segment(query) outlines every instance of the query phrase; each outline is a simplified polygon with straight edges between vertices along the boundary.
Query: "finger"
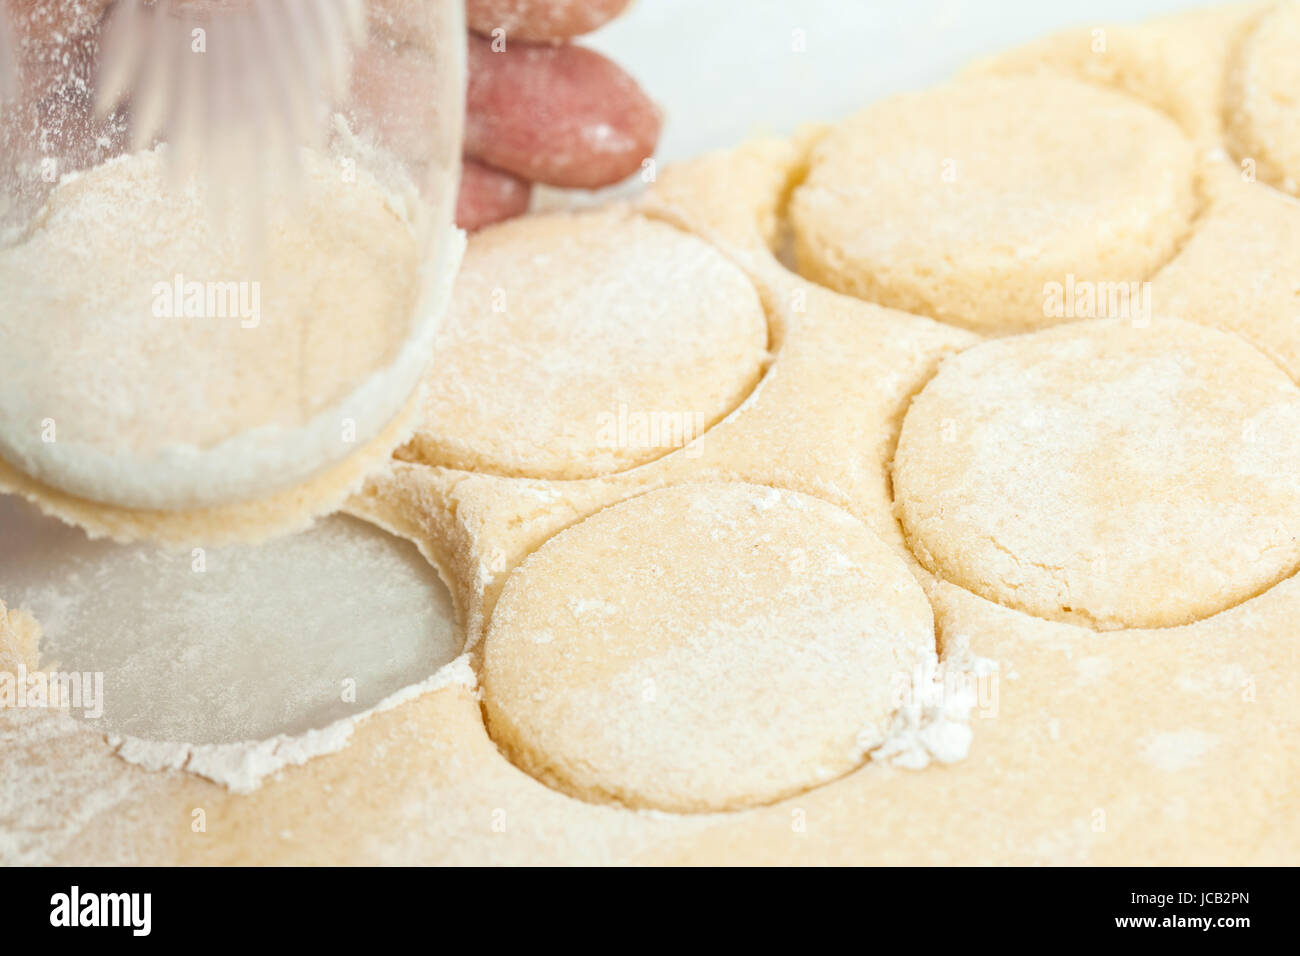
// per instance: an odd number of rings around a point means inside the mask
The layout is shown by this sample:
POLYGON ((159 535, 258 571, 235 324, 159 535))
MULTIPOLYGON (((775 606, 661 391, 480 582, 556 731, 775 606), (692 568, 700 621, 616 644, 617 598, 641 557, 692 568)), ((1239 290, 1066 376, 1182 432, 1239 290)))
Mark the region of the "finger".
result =
POLYGON ((522 214, 528 210, 532 188, 528 182, 467 158, 463 165, 461 182, 456 211, 456 223, 469 232, 522 214))
POLYGON ((86 80, 78 71, 80 62, 94 42, 95 35, 112 0, 86 0, 80 3, 52 3, 47 0, 0 0, 0 17, 6 17, 12 35, 22 88, 33 95, 42 96, 67 83, 86 80))
POLYGON ((0 8, 0 105, 17 98, 18 84, 17 41, 10 29, 8 19, 0 8))
POLYGON ((23 44, 53 47, 92 30, 101 20, 104 12, 113 0, 84 0, 74 3, 43 0, 1 0, 0 8, 9 18, 12 26, 23 44))
POLYGON ((629 75, 603 56, 575 45, 545 46, 509 43, 503 52, 494 52, 489 42, 471 35, 469 43, 469 72, 465 152, 476 159, 529 180, 563 187, 596 188, 620 181, 635 172, 656 147, 661 125, 660 112, 629 75))
POLYGON ((627 7, 630 0, 467 0, 466 13, 469 26, 474 32, 490 37, 497 30, 503 30, 507 39, 527 41, 554 41, 569 38, 592 31, 617 16, 627 7))

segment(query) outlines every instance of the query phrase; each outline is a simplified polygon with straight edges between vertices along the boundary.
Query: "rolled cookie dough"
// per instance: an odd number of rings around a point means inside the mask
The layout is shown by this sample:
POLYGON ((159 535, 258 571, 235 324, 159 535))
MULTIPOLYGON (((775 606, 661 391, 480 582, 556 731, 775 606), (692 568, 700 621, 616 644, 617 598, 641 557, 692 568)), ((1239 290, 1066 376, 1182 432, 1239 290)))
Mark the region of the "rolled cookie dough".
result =
POLYGON ((490 733, 507 754, 544 782, 585 799, 673 811, 719 810, 767 803, 849 772, 885 737, 905 682, 934 646, 933 619, 925 596, 899 556, 851 515, 814 497, 747 483, 674 485, 609 507, 548 541, 514 572, 503 591, 488 631, 483 665, 484 701, 490 733))
POLYGON ((1236 3, 1192 10, 1138 24, 1121 23, 1091 24, 1066 30, 972 63, 963 73, 967 76, 990 73, 1005 74, 1045 71, 1072 76, 1122 91, 1170 115, 1193 140, 1212 148, 1222 145, 1229 69, 1239 42, 1273 3, 1266 2, 1236 3))
POLYGON ((750 281, 717 250, 678 229, 616 209, 581 215, 550 215, 516 221, 479 233, 465 259, 427 381, 423 421, 403 456, 428 463, 512 476, 575 478, 609 474, 655 459, 689 442, 735 408, 757 384, 766 360, 767 328, 764 312, 750 281))
POLYGON ((416 313, 422 275, 418 240, 378 182, 363 170, 350 182, 328 157, 304 151, 297 192, 268 202, 260 250, 244 232, 240 210, 227 210, 224 225, 194 184, 170 183, 163 149, 124 156, 62 181, 20 242, 0 251, 0 287, 12 291, 0 320, 0 457, 44 486, 81 499, 129 509, 181 510, 230 505, 286 490, 325 473, 385 433, 407 403, 427 362, 438 315, 416 313))
POLYGON ((1293 0, 1278 5, 1261 18, 1239 47, 1228 78, 1227 109, 1227 137, 1229 145, 1239 159, 1254 161, 1256 178, 1293 194, 1300 193, 1300 3, 1293 0))
POLYGON ((1157 274, 1150 285, 1153 314, 1180 318, 1239 334, 1277 362, 1293 379, 1300 380, 1300 201, 1260 183, 1244 183, 1235 167, 1225 163, 1213 173, 1220 182, 1214 203, 1200 219, 1195 232, 1176 257, 1157 274))
POLYGON ((793 193, 790 209, 799 267, 806 276, 844 293, 982 331, 1022 331, 1062 321, 1045 310, 1045 285, 1071 280, 1125 282, 1143 281, 1172 255, 1195 210, 1195 149, 1173 122, 1152 109, 1119 94, 1059 76, 977 77, 962 83, 891 97, 838 125, 813 149, 807 178, 793 193))
POLYGON ((916 556, 931 571, 990 600, 1045 618, 1107 629, 1174 626, 1214 614, 1258 594, 1296 570, 1300 551, 1300 389, 1269 359, 1235 335, 1169 319, 1141 328, 1114 321, 1086 322, 979 345, 947 361, 917 397, 905 417, 893 468, 897 512, 916 556))

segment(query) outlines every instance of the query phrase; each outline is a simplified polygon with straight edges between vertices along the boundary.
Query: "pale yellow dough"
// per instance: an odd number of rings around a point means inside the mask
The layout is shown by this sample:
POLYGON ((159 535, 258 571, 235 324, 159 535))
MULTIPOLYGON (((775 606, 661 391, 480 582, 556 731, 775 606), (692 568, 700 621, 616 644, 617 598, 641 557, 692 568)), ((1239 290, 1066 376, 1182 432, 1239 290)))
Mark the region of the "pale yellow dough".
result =
MULTIPOLYGON (((789 778, 783 791, 793 796, 766 807, 716 814, 647 813, 575 798, 540 782, 511 763, 487 734, 479 697, 471 687, 454 682, 360 721, 345 748, 281 770, 249 794, 237 794, 183 770, 152 772, 124 761, 94 729, 65 714, 31 711, 0 714, 0 858, 6 861, 337 862, 625 862, 673 852, 674 846, 698 845, 701 860, 717 859, 708 830, 742 819, 778 835, 791 831, 791 800, 813 812, 829 791, 860 778, 863 770, 829 781, 789 778), (194 809, 205 811, 206 831, 193 830, 194 809)), ((415 542, 444 570, 464 619, 472 656, 480 662, 497 598, 518 564, 566 527, 625 499, 688 482, 738 481, 819 498, 815 510, 848 512, 908 561, 889 509, 888 480, 883 468, 907 395, 921 387, 942 355, 971 343, 970 335, 928 320, 860 303, 797 282, 801 296, 776 295, 768 277, 752 273, 746 279, 761 298, 778 348, 760 383, 738 407, 687 447, 617 474, 570 482, 506 478, 400 461, 371 475, 347 509, 415 542)), ((794 175, 785 146, 738 159, 733 187, 766 203, 794 175)), ((12 610, 0 624, 0 645, 38 667, 32 621, 12 610)), ((887 761, 866 761, 875 780, 900 775, 887 761)), ((812 827, 817 843, 831 834, 812 827)), ((872 819, 890 817, 886 803, 872 819)), ((740 205, 737 218, 754 218, 740 205)))
MULTIPOLYGON (((1294 513, 1285 492, 1257 467, 1279 461, 1289 475, 1300 474, 1266 421, 1232 436, 1214 408, 1231 417, 1272 395, 1285 407, 1295 390, 1264 357, 1230 335, 1161 322, 1162 312, 1235 331, 1292 371, 1285 293, 1294 208, 1268 186, 1238 200, 1221 170, 1210 176, 1210 206, 1149 270, 1172 258, 1154 281, 1152 327, 1123 334, 1151 336, 1154 367, 1187 362, 1189 384, 1206 375, 1205 404, 1162 409, 1156 423, 1130 416, 1133 435, 1150 434, 1154 426, 1185 439, 1180 450, 1192 479, 1210 496, 1203 503, 1176 487, 1171 463, 1148 464, 1169 497, 1227 533, 1225 549, 1281 541, 1276 553, 1261 551, 1261 568, 1222 562, 1223 577, 1195 596, 1177 579, 1154 581, 1145 601, 1113 577, 1087 599, 1093 610, 1143 620, 1152 611, 1199 617, 1191 624, 1103 631, 1039 616, 932 573, 917 560, 894 513, 904 489, 890 480, 900 427, 943 365, 987 348, 975 333, 845 295, 791 272, 772 252, 782 241, 791 192, 806 176, 818 129, 789 141, 759 141, 661 171, 639 213, 699 237, 742 272, 765 314, 771 358, 756 386, 686 449, 572 481, 476 473, 417 461, 395 461, 369 475, 346 509, 416 542, 444 571, 462 612, 474 669, 518 638, 498 614, 498 597, 522 607, 515 622, 543 607, 592 661, 577 662, 607 703, 613 674, 596 629, 579 630, 564 597, 601 592, 602 600, 640 606, 654 596, 611 586, 631 563, 663 540, 681 544, 686 513, 673 509, 671 521, 650 528, 645 521, 624 521, 631 547, 588 570, 572 541, 598 536, 603 515, 636 517, 649 494, 680 495, 687 484, 742 482, 822 500, 822 514, 842 508, 886 544, 921 584, 933 614, 941 666, 954 667, 972 656, 995 666, 981 673, 978 705, 971 714, 969 754, 944 766, 907 770, 873 750, 864 764, 824 783, 784 763, 785 795, 758 806, 695 814, 629 808, 599 792, 580 798, 559 778, 536 778, 487 732, 492 696, 456 682, 408 700, 359 723, 346 748, 285 768, 249 794, 236 794, 183 770, 150 772, 122 760, 104 739, 69 715, 26 710, 0 713, 0 862, 626 864, 1294 864, 1300 860, 1300 578, 1283 569, 1284 536, 1273 539, 1265 519, 1294 513), (1213 487, 1202 452, 1246 465, 1241 488, 1213 487), (524 594, 516 574, 553 565, 548 594, 524 594), (586 579, 558 580, 563 567, 584 567, 586 579)), ((1255 6, 1137 26, 1111 49, 1129 51, 1114 84, 1172 114, 1198 143, 1220 146, 1224 69, 1255 6)), ((0 605, 0 670, 40 665, 37 622, 0 605)), ((1199 531, 1170 546, 1203 584, 1215 560, 1199 531)), ((1094 266, 1100 217, 1080 226, 1076 277, 1094 266)), ((1142 208, 1166 180, 1104 181, 1142 208)), ((735 543, 725 536, 674 554, 688 566, 735 543)), ((699 802, 730 799, 704 774, 686 793, 699 802)), ((1125 146, 1136 154, 1161 155, 1169 128, 1125 146)), ((1166 164, 1172 201, 1185 194, 1180 151, 1166 164)), ((620 658, 645 666, 628 627, 616 632, 620 658)), ((600 381, 607 354, 592 353, 580 367, 587 381, 600 381)), ((628 742, 652 767, 665 753, 652 739, 628 742)), ((1043 385, 1043 411, 1070 407, 1071 396, 1043 385)), ((507 445, 518 436, 508 420, 477 441, 507 445)), ((722 596, 713 589, 694 591, 683 616, 722 596)), ((1089 157, 1055 157, 1057 174, 1088 167, 1089 157)), ((548 279, 540 269, 519 278, 522 294, 548 279)), ((1104 450, 1082 466, 1108 480, 1104 450)), ((600 772, 612 781, 619 753, 602 755, 600 772)), ((1131 529, 1115 528, 1120 541, 1150 548, 1131 529)), ((1116 107, 1121 134, 1139 106, 1116 107)), ((1095 135, 1084 145, 1092 157, 1108 149, 1095 135)), ((1135 408, 1150 408, 1161 396, 1135 395, 1135 408)), ((811 522, 814 540, 824 541, 828 524, 811 522)), ((1009 469, 1034 443, 1000 460, 1009 469)), ((779 669, 760 688, 785 687, 779 669)), ((653 263, 621 262, 620 270, 653 269, 653 263)), ((1055 195, 1055 181, 1034 194, 1041 201, 1055 195)), ((1147 493, 1120 489, 1129 506, 1147 493)), ((1012 354, 1035 339, 1005 341, 1012 354)))
POLYGON ((1228 77, 1227 110, 1227 142, 1239 160, 1254 164, 1256 178, 1293 194, 1300 193, 1300 28, 1300 2, 1291 0, 1279 4, 1260 19, 1238 49, 1228 77))
POLYGON ((1196 209, 1196 151, 1169 118, 1127 97, 1064 77, 1042 75, 977 77, 956 84, 888 98, 833 128, 813 149, 806 178, 789 203, 799 267, 808 277, 858 297, 985 332, 1021 331, 1061 321, 1044 310, 1045 286, 1074 279, 1092 282, 1134 282, 1146 279, 1174 253, 1196 209))
POLYGON ((1222 147, 1229 72, 1238 44, 1261 16, 1273 6, 1273 2, 1246 2, 1196 9, 1140 23, 1087 23, 974 62, 963 71, 963 76, 1044 72, 1067 75, 1122 91, 1170 115, 1197 144, 1210 148, 1222 147))
POLYGON ((1272 358, 1295 379, 1300 381, 1300 201, 1262 184, 1243 182, 1238 170, 1224 162, 1210 170, 1215 195, 1196 230, 1177 256, 1155 276, 1150 287, 1153 314, 1176 317, 1236 333, 1272 358))
POLYGON ((1087 322, 982 344, 948 360, 913 402, 905 419, 892 471, 898 516, 920 562, 943 578, 1000 603, 1049 619, 1106 629, 1174 626, 1206 617, 1254 596, 1293 572, 1300 561, 1300 391, 1281 369, 1240 338, 1190 323, 1159 319, 1145 329, 1114 321, 1087 322))
POLYGON ((496 607, 486 639, 482 689, 490 734, 525 770, 579 797, 671 811, 719 810, 769 802, 849 772, 886 736, 903 690, 934 645, 932 614, 924 594, 898 555, 851 515, 814 497, 746 484, 688 484, 655 491, 605 510, 549 540, 513 573, 496 607))
POLYGON ((768 329, 759 300, 741 271, 708 245, 671 227, 615 210, 576 215, 560 214, 519 220, 484 231, 472 244, 458 277, 451 307, 428 377, 423 421, 404 456, 424 462, 515 476, 574 478, 613 473, 657 458, 687 444, 739 404, 757 383, 766 359, 768 329))

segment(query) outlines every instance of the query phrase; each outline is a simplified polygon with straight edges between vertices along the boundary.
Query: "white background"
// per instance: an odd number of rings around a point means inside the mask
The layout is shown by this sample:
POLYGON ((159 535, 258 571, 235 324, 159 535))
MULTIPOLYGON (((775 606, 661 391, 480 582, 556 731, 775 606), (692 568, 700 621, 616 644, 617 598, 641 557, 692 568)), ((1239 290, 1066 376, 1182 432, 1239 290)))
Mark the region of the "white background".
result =
POLYGON ((789 133, 802 122, 840 118, 883 95, 940 82, 970 60, 1070 26, 1092 26, 1140 20, 1205 4, 1187 0, 638 0, 624 16, 580 41, 620 62, 668 113, 658 156, 668 162, 741 142, 759 134, 789 133), (791 52, 794 30, 805 32, 807 52, 791 52))

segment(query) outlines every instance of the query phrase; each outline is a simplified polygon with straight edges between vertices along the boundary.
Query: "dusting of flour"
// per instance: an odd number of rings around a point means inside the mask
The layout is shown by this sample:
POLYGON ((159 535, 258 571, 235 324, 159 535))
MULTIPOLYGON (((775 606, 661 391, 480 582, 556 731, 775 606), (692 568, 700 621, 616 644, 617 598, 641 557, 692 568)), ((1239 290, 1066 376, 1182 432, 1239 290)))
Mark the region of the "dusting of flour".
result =
MULTIPOLYGON (((253 789, 271 772, 344 747, 359 720, 451 683, 474 687, 451 594, 414 546, 353 517, 324 518, 311 530, 254 547, 236 546, 181 552, 88 539, 81 531, 41 516, 17 498, 0 498, 0 523, 7 547, 0 549, 0 601, 30 613, 43 628, 39 646, 11 647, 8 652, 29 669, 65 674, 97 675, 102 683, 93 710, 83 701, 67 713, 83 730, 101 733, 121 758, 153 770, 184 769, 244 793, 253 789)), ((0 668, 14 673, 17 667, 0 653, 0 668)))

